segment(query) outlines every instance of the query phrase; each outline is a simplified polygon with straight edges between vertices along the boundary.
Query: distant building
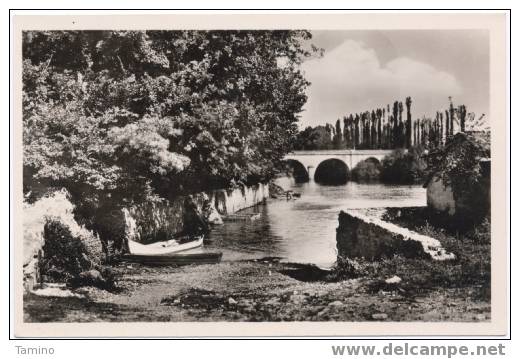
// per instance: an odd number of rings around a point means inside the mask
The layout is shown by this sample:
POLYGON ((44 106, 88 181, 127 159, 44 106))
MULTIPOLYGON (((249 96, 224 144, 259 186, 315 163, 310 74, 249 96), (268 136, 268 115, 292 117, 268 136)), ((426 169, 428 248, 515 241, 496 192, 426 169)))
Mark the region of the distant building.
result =
POLYGON ((427 158, 431 173, 424 186, 427 190, 427 205, 433 210, 464 218, 477 220, 490 213, 490 178, 491 170, 490 147, 490 139, 489 132, 475 132, 458 133, 453 136, 444 147, 435 150, 429 153, 427 158))

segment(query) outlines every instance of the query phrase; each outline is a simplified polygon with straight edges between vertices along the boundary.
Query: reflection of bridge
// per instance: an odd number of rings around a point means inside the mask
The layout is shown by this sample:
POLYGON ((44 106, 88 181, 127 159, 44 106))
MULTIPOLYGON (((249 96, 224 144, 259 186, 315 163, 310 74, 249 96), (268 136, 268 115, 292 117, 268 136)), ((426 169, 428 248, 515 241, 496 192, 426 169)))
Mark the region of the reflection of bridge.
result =
POLYGON ((387 155, 391 154, 393 150, 318 150, 314 151, 295 151, 286 155, 284 159, 289 162, 295 161, 302 165, 307 171, 310 178, 314 178, 314 172, 323 162, 330 160, 338 160, 344 163, 347 167, 348 171, 350 171, 359 163, 363 161, 370 160, 375 162, 379 162, 387 155))

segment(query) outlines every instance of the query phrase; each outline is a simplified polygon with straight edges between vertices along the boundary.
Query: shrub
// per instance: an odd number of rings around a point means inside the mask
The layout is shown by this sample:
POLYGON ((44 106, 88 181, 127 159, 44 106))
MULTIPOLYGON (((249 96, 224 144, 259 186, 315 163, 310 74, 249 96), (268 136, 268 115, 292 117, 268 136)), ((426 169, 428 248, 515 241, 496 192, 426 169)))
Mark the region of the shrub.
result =
POLYGON ((27 203, 24 198, 23 213, 23 235, 24 265, 33 259, 44 243, 44 232, 45 224, 51 219, 58 221, 68 228, 73 236, 81 239, 87 249, 89 257, 96 262, 100 262, 103 256, 101 242, 97 236, 76 221, 74 214, 75 208, 70 199, 70 195, 66 190, 62 189, 61 190, 49 191, 34 203, 27 203))
POLYGON ((490 244, 491 238, 491 224, 490 220, 487 216, 478 226, 474 227, 474 229, 468 233, 468 237, 474 242, 480 244, 490 244))
POLYGON ((43 252, 43 256, 40 263, 40 272, 48 282, 64 282, 68 285, 73 287, 86 286, 93 286, 107 290, 115 290, 115 285, 114 274, 110 268, 100 265, 96 260, 91 257, 88 249, 81 237, 73 234, 67 225, 56 219, 48 219, 44 226, 44 238, 45 242, 42 248, 43 252))
POLYGON ((363 265, 356 260, 346 257, 338 256, 336 264, 330 274, 329 274, 327 279, 331 281, 337 281, 350 279, 355 278, 362 276, 367 275, 367 271, 363 269, 363 265))
POLYGON ((93 263, 88 257, 86 247, 78 237, 73 236, 69 228, 62 223, 54 219, 46 221, 44 228, 44 233, 45 243, 43 247, 43 256, 40 267, 42 274, 46 276, 47 280, 65 282, 79 276, 81 272, 89 270, 93 267, 93 263))
POLYGON ((368 161, 363 161, 357 164, 355 168, 352 171, 351 175, 353 180, 358 182, 367 181, 375 181, 380 179, 381 173, 382 168, 379 162, 367 160, 368 161))
POLYGON ((391 154, 385 157, 382 161, 381 179, 383 182, 390 183, 410 184, 422 182, 426 175, 426 163, 422 156, 423 156, 423 151, 422 147, 413 147, 406 152, 405 150, 401 149, 394 150, 391 154))

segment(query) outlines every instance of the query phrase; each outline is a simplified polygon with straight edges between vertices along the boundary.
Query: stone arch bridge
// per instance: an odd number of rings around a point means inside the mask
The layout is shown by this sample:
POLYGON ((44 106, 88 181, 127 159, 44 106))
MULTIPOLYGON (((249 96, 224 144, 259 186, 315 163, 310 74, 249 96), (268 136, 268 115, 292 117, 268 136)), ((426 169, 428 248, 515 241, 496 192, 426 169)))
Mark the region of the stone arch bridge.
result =
POLYGON ((288 154, 283 159, 287 161, 291 160, 299 162, 307 171, 309 178, 313 178, 315 170, 317 169, 319 165, 328 160, 338 160, 344 163, 350 172, 358 163, 368 160, 371 160, 379 162, 386 156, 392 153, 393 150, 346 150, 324 150, 302 151, 294 151, 288 154))

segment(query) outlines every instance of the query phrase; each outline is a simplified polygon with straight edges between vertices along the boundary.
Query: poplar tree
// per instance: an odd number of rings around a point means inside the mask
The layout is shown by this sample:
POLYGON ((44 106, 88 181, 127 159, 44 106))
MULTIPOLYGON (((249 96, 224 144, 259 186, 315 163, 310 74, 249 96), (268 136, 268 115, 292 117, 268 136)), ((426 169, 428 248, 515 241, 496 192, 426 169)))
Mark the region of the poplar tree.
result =
POLYGON ((455 111, 452 100, 451 95, 449 98, 450 105, 449 106, 450 125, 450 135, 453 135, 454 133, 454 119, 455 111))
POLYGON ((339 149, 342 147, 343 141, 343 134, 342 132, 340 119, 337 119, 335 127, 333 142, 334 149, 339 149))
POLYGON ((354 143, 354 149, 358 149, 360 144, 360 118, 358 114, 356 114, 354 123, 355 121, 354 143))
POLYGON ((395 101, 393 105, 392 124, 392 148, 397 148, 399 145, 399 130, 398 126, 399 110, 399 105, 398 101, 395 101))
POLYGON ((349 126, 348 119, 345 115, 343 118, 343 132, 344 142, 345 148, 349 148, 350 144, 349 139, 349 126))
POLYGON ((372 110, 371 115, 371 148, 374 149, 377 147, 377 121, 376 114, 374 110, 372 110))
POLYGON ((382 128, 382 111, 381 109, 377 109, 377 148, 380 149, 382 148, 382 132, 381 134, 382 128))
POLYGON ((466 114, 467 116, 466 106, 464 105, 460 105, 458 111, 460 124, 460 128, 461 132, 465 132, 466 114))
POLYGON ((442 112, 437 112, 439 113, 440 131, 440 145, 443 146, 444 144, 444 121, 442 112))
POLYGON ((409 148, 411 147, 412 137, 412 132, 411 125, 412 127, 411 121, 412 123, 411 114, 411 106, 412 102, 411 97, 407 97, 406 100, 407 117, 406 124, 406 147, 409 148))
POLYGON ((452 135, 452 131, 450 128, 451 121, 450 120, 450 115, 448 110, 445 110, 445 129, 446 137, 445 135, 446 141, 450 136, 451 133, 452 135))
POLYGON ((398 108, 399 112, 398 132, 398 147, 404 147, 404 125, 402 119, 403 106, 402 102, 399 102, 398 108))

